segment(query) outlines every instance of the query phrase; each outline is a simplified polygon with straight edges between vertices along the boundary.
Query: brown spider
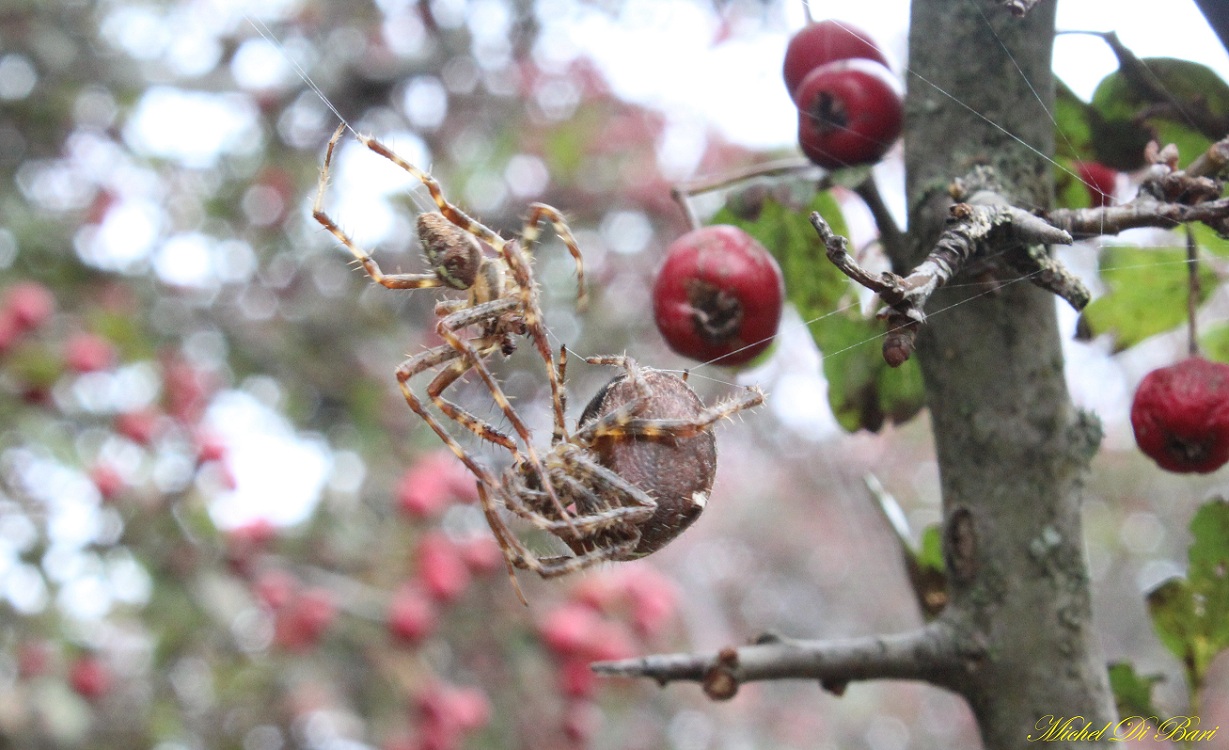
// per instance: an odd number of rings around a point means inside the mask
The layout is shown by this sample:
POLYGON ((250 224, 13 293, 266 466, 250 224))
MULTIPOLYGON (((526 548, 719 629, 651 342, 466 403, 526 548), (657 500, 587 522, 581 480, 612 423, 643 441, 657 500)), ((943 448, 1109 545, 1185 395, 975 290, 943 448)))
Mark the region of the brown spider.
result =
MULTIPOLYGON (((544 578, 565 575, 603 561, 625 561, 643 557, 665 546, 695 521, 706 506, 716 471, 716 446, 711 429, 718 421, 763 402, 763 393, 754 386, 713 406, 705 406, 684 379, 669 372, 640 367, 630 358, 622 356, 587 357, 587 363, 621 367, 624 371, 601 388, 584 410, 571 437, 554 440, 543 460, 545 475, 532 473, 522 464, 513 464, 498 477, 467 461, 478 480, 479 496, 488 521, 503 551, 514 586, 524 602, 513 568, 532 570, 544 578), (572 552, 572 556, 539 557, 519 540, 499 514, 501 506, 562 540, 572 552), (568 509, 560 515, 546 489, 551 486, 568 509)), ((559 380, 564 379, 566 349, 559 360, 559 380)), ((555 435, 567 435, 562 426, 556 426, 555 435)))
MULTIPOLYGON (((540 475, 545 471, 532 443, 530 431, 513 408, 485 360, 497 350, 506 356, 514 350, 518 335, 528 335, 546 365, 557 429, 564 425, 563 393, 544 323, 528 251, 540 235, 539 223, 549 220, 575 260, 579 289, 577 303, 582 308, 586 301, 582 254, 560 211, 544 204, 533 203, 519 242, 503 238, 447 200, 438 182, 373 138, 356 134, 358 141, 413 175, 425 185, 440 211, 420 215, 417 221, 418 234, 431 272, 385 274, 371 255, 357 245, 322 208, 334 150, 349 125, 341 123, 327 145, 312 216, 341 242, 374 281, 389 289, 449 288, 468 292, 466 298, 441 301, 436 305, 437 331, 446 343, 410 357, 400 364, 395 373, 407 403, 468 465, 472 463, 409 387, 409 381, 418 374, 443 367, 427 385, 427 396, 442 413, 480 438, 512 451, 519 464, 522 460, 517 442, 495 427, 442 396, 443 391, 469 371, 475 370, 523 444, 529 465, 540 475)), ((545 487, 558 514, 565 514, 552 486, 545 487)), ((556 433, 555 438, 562 441, 567 435, 556 433)))

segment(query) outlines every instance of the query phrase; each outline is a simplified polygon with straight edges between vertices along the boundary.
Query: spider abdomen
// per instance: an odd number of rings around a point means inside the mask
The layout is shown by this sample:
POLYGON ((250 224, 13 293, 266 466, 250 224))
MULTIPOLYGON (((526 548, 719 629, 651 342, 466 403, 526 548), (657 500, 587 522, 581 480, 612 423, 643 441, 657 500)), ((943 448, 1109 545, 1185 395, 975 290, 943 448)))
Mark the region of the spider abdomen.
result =
POLYGON ((713 485, 717 463, 715 438, 709 430, 700 430, 694 435, 679 437, 667 432, 652 435, 651 424, 657 420, 668 420, 672 423, 694 421, 705 411, 704 404, 686 382, 671 373, 646 368, 640 371, 650 395, 644 397, 626 375, 617 376, 598 392, 585 409, 579 421, 581 427, 639 399, 645 400, 634 412, 621 419, 625 423, 635 422, 642 427, 634 432, 620 433, 617 427, 594 441, 589 449, 601 464, 651 496, 658 504, 652 516, 639 525, 640 540, 625 559, 639 558, 658 550, 695 522, 706 506, 713 485))

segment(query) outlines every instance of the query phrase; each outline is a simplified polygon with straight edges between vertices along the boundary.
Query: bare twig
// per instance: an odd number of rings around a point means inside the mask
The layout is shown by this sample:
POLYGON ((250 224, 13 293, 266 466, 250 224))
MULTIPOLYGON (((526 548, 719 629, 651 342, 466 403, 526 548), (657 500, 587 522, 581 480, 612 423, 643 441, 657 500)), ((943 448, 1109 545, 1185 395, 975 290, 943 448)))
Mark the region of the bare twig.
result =
POLYGON ((679 205, 687 220, 690 228, 694 229, 700 226, 700 222, 689 201, 692 196, 725 188, 754 178, 774 176, 796 172, 814 170, 815 166, 805 159, 789 158, 764 163, 733 171, 714 177, 703 177, 679 184, 672 188, 671 195, 674 201, 679 205))
POLYGON ((1112 235, 1128 229, 1144 227, 1172 228, 1184 223, 1199 221, 1224 234, 1229 233, 1229 199, 1221 199, 1192 206, 1175 203, 1168 203, 1142 196, 1126 204, 1101 208, 1069 209, 1058 209, 1050 212, 1047 217, 1052 224, 1071 233, 1075 238, 1086 238, 1103 235, 1112 235))
POLYGON ((731 698, 740 684, 762 680, 795 679, 818 680, 825 689, 839 694, 850 681, 874 679, 903 679, 920 680, 946 687, 954 686, 960 674, 975 668, 984 655, 984 648, 966 638, 957 638, 952 627, 940 619, 920 629, 906 633, 825 641, 794 640, 773 636, 762 637, 755 644, 722 650, 716 653, 684 653, 652 655, 633 659, 594 663, 591 668, 602 675, 652 678, 663 685, 675 681, 693 681, 702 683, 712 698, 731 698))
POLYGON ((811 221, 826 247, 829 260, 853 280, 875 292, 887 306, 879 315, 887 321, 889 329, 883 347, 885 361, 892 367, 900 365, 912 355, 918 326, 925 321, 924 306, 934 292, 961 272, 976 254, 987 255, 990 248, 1003 248, 1005 264, 1026 275, 1033 283, 1061 296, 1078 310, 1088 303, 1090 296, 1083 284, 1043 250, 1029 248, 1039 244, 1071 244, 1070 234, 1027 212, 1005 204, 997 194, 982 190, 970 197, 968 203, 957 203, 951 207, 952 219, 927 258, 904 277, 888 272, 874 275, 859 266, 846 250, 847 240, 836 235, 819 214, 812 214, 811 221))

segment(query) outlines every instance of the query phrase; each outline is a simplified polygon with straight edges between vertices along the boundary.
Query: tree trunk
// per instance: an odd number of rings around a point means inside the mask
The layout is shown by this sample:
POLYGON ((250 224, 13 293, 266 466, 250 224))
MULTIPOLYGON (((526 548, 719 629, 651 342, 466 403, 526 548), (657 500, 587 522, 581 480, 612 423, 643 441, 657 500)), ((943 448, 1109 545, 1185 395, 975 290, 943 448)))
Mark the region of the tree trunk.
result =
MULTIPOLYGON (((953 597, 944 616, 961 632, 985 644, 987 657, 952 686, 969 700, 989 750, 1035 746, 1052 719, 1076 717, 1068 728, 1101 728, 1116 717, 1104 662, 1092 624, 1089 579, 1080 520, 1081 480, 1101 435, 1096 418, 1075 411, 1066 389, 1054 296, 1025 282, 1011 283, 993 294, 967 275, 932 298, 917 353, 923 370, 941 474, 945 546, 953 597)), ((933 245, 951 206, 948 184, 978 164, 991 165, 1011 202, 1028 210, 1049 204, 1054 130, 1051 60, 1055 3, 1042 1, 1023 20, 1011 16, 994 0, 914 0, 911 19, 906 138, 910 257, 892 259, 898 271, 910 269, 933 245)), ((1046 741, 1048 747, 1091 747, 1096 741, 1046 741)))

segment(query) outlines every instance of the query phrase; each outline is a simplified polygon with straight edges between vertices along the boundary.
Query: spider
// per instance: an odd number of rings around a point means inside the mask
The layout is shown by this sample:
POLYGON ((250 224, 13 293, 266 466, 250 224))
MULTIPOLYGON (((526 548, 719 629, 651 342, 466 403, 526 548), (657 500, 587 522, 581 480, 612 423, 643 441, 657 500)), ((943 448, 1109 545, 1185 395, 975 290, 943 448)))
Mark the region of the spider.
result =
MULTIPOLYGON (((763 393, 754 386, 713 406, 705 406, 683 377, 651 368, 642 368, 627 356, 586 357, 588 364, 616 366, 624 370, 602 387, 586 406, 571 437, 555 439, 543 460, 545 475, 529 472, 524 464, 514 464, 497 476, 467 460, 478 481, 478 493, 486 517, 503 551, 512 583, 522 601, 526 601, 515 578, 515 568, 530 570, 545 578, 564 575, 604 561, 625 561, 643 557, 665 546, 693 523, 707 504, 716 469, 716 447, 711 428, 719 421, 763 402, 763 393), (563 541, 573 555, 539 557, 519 540, 499 514, 502 507, 563 541), (556 494, 568 507, 561 515, 547 490, 552 484, 556 494)), ((566 348, 559 358, 559 378, 562 382, 566 363, 566 348)), ((556 426, 555 435, 567 435, 562 426, 556 426)))
MULTIPOLYGON (((586 302, 582 254, 560 211, 547 205, 533 202, 519 241, 506 240, 446 199, 438 182, 372 137, 355 134, 360 143, 408 172, 424 184, 440 210, 419 215, 416 228, 431 272, 385 274, 370 254, 358 246, 322 208, 335 148, 349 126, 342 122, 328 143, 313 207, 313 217, 345 246, 371 279, 388 289, 448 288, 467 292, 466 298, 440 301, 436 306, 437 331, 446 343, 407 358, 395 369, 399 385, 410 408, 451 445, 457 445, 409 387, 409 381, 420 373, 440 369, 425 389, 429 399, 442 413, 480 438, 511 450, 518 464, 523 462, 516 440, 443 396, 443 391, 471 370, 476 371, 523 445, 529 464, 540 477, 546 471, 532 444, 531 433, 513 407, 485 361, 496 351, 510 356, 520 335, 528 335, 546 366, 557 430, 564 426, 564 396, 545 328, 529 251, 540 235, 540 223, 549 220, 575 261, 578 284, 577 306, 583 308, 586 302)), ((557 514, 566 514, 550 483, 545 486, 557 514)), ((555 440, 565 440, 567 436, 556 432, 555 440)))

